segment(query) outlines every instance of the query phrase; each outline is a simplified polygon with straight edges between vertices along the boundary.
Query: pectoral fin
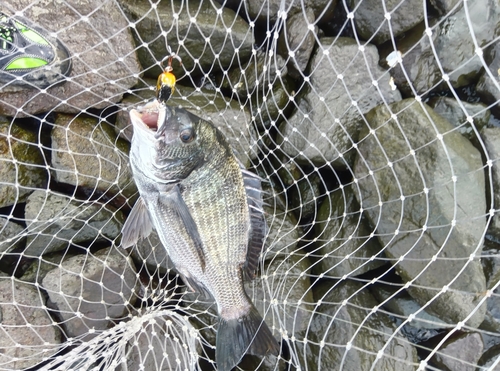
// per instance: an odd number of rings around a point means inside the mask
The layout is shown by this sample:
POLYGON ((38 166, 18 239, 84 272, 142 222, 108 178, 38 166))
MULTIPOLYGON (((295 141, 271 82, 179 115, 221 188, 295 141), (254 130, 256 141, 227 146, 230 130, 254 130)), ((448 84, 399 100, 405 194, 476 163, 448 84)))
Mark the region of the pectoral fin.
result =
POLYGON ((183 199, 178 186, 174 186, 171 192, 163 193, 160 197, 160 201, 177 215, 182 222, 188 235, 192 241, 199 258, 201 267, 204 272, 205 268, 205 258, 203 250, 203 244, 196 224, 184 200, 183 199))
POLYGON ((136 244, 140 239, 148 237, 151 232, 153 227, 149 213, 143 199, 139 198, 136 202, 124 224, 122 230, 121 248, 127 248, 136 244))

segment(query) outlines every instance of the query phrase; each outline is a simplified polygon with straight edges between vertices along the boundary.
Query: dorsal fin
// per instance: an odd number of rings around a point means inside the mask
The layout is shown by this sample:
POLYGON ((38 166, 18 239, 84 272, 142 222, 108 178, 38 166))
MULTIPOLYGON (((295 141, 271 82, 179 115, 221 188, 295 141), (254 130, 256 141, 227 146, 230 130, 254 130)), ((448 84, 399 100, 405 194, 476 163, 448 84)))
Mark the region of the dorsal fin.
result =
POLYGON ((267 227, 263 207, 262 195, 261 178, 254 174, 242 168, 243 179, 246 192, 250 216, 250 230, 246 261, 243 270, 244 277, 246 280, 250 280, 254 279, 259 263, 259 258, 263 248, 264 242, 267 232, 267 227))

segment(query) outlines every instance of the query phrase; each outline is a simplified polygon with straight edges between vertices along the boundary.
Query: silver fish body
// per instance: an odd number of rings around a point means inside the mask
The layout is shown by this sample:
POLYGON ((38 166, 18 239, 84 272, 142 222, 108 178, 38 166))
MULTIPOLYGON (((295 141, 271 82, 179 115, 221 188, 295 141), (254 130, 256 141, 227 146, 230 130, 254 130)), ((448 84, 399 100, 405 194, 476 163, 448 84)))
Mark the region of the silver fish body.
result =
POLYGON ((243 286, 243 277, 252 277, 257 267, 266 227, 261 208, 260 179, 242 169, 222 133, 210 123, 180 108, 172 108, 160 103, 152 103, 149 110, 140 111, 132 110, 130 115, 134 130, 130 158, 135 180, 141 196, 134 207, 123 228, 122 247, 130 247, 140 238, 146 237, 155 228, 176 269, 191 289, 212 297, 217 304, 220 321, 217 332, 216 359, 219 370, 228 371, 237 365, 245 353, 260 355, 279 352, 278 345, 271 332, 248 297, 243 286))

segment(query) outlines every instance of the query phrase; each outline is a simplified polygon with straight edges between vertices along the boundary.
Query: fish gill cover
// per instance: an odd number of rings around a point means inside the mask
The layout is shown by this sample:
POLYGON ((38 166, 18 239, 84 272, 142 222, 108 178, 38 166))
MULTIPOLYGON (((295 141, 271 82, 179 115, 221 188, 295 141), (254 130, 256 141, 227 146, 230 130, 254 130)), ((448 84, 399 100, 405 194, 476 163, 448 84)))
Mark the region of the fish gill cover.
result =
MULTIPOLYGON (((165 72, 166 57, 176 55, 162 99, 173 109, 183 109, 215 126, 230 146, 248 179, 261 179, 262 192, 248 191, 261 197, 266 229, 255 278, 243 276, 243 288, 279 345, 277 354, 245 355, 236 367, 241 370, 500 370, 500 126, 500 41, 500 9, 496 2, 484 0, 451 1, 380 0, 156 1, 144 0, 0 0, 0 370, 216 370, 216 337, 220 324, 217 304, 170 259, 157 230, 123 250, 121 232, 140 196, 129 158, 133 129, 129 115, 155 101, 158 77, 165 72)), ((140 111, 147 127, 155 126, 155 112, 140 111)), ((218 219, 205 218, 204 223, 229 226, 218 219)), ((193 221, 202 215, 190 213, 193 221)))

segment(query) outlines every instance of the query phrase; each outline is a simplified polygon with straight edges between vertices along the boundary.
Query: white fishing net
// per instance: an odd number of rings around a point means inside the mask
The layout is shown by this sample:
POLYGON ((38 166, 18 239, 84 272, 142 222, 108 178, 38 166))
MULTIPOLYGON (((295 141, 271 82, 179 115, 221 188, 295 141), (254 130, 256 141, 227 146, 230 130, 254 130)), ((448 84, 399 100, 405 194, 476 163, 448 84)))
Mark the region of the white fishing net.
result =
POLYGON ((214 303, 191 292, 179 276, 155 233, 128 250, 120 248, 121 228, 138 196, 128 159, 132 129, 127 112, 154 99, 156 81, 171 50, 183 61, 171 61, 178 85, 168 104, 183 107, 214 124, 225 134, 242 164, 262 178, 268 231, 256 280, 244 283, 246 290, 280 344, 280 355, 263 357, 245 355, 238 367, 242 370, 500 370, 500 220, 498 216, 500 177, 500 57, 500 8, 497 2, 482 0, 342 0, 199 1, 165 0, 0 0, 0 370, 214 370, 218 315, 214 303), (19 67, 43 66, 21 78, 19 67))

